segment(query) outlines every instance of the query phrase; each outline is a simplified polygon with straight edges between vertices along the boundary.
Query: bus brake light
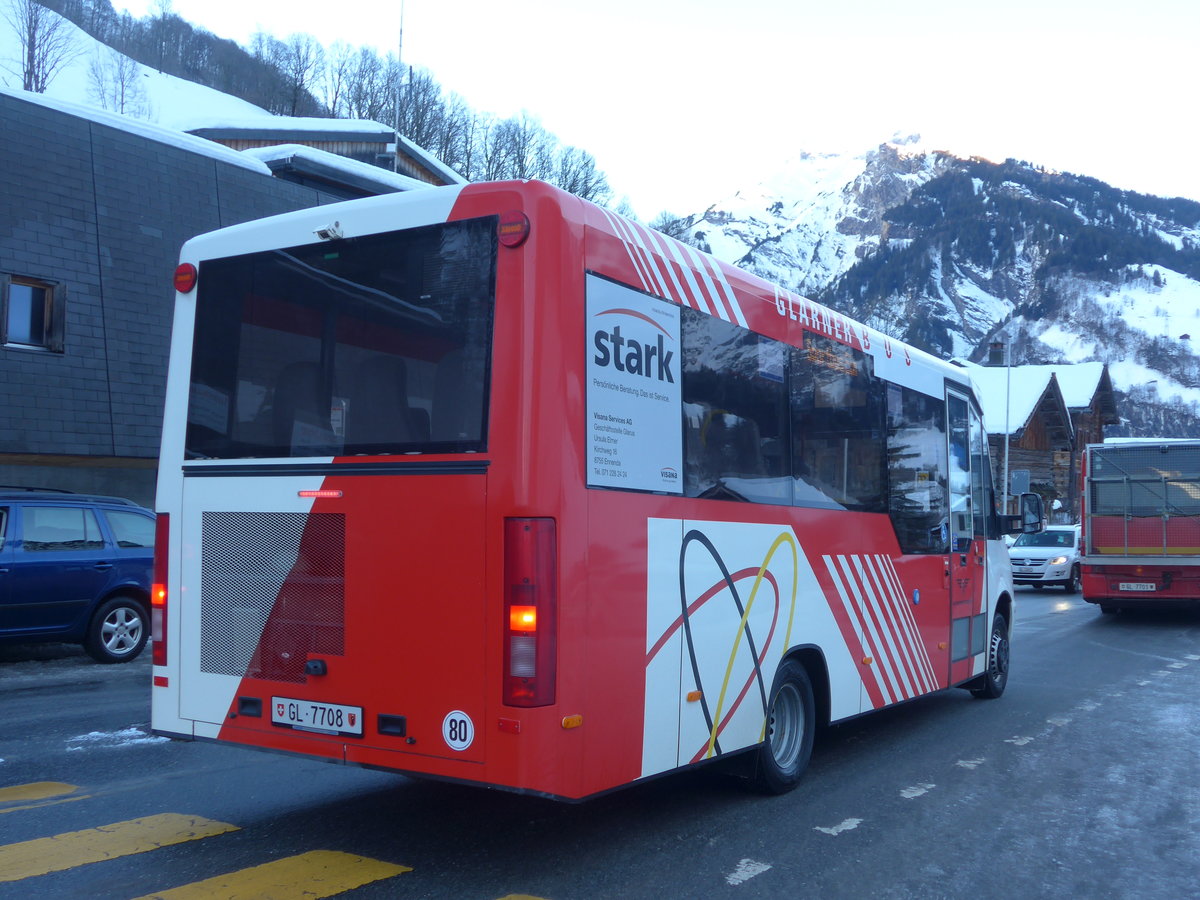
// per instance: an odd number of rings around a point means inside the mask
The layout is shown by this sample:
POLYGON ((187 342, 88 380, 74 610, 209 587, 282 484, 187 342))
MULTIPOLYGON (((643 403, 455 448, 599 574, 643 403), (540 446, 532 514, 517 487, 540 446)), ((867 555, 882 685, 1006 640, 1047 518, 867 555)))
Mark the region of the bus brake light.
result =
POLYGON ((509 627, 512 632, 521 633, 536 633, 537 627, 537 606, 512 606, 509 612, 509 627))
POLYGON ((167 598, 168 559, 169 545, 169 514, 158 512, 155 523, 155 546, 151 592, 152 663, 156 666, 165 666, 167 662, 167 617, 168 613, 167 598))
POLYGON ((505 636, 503 702, 509 706, 532 707, 551 705, 555 702, 556 663, 557 549, 555 521, 548 518, 510 518, 505 520, 504 542, 505 636))

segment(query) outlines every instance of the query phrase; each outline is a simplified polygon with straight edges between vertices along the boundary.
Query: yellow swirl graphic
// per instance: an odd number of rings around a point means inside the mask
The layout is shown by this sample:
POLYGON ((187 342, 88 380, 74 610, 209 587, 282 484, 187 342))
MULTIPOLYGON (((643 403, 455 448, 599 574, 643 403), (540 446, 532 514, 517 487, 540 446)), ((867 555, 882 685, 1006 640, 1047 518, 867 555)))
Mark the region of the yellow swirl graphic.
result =
MULTIPOLYGON (((790 645, 790 634, 793 625, 799 576, 798 551, 795 540, 789 532, 781 532, 774 541, 759 568, 738 627, 731 651, 713 719, 708 743, 705 753, 705 758, 709 758, 713 755, 723 707, 734 664, 752 607, 764 575, 774 555, 782 544, 787 543, 792 553, 793 573, 791 599, 787 625, 782 646, 781 657, 790 645)), ((767 710, 764 710, 764 720, 760 741, 765 738, 767 710)))

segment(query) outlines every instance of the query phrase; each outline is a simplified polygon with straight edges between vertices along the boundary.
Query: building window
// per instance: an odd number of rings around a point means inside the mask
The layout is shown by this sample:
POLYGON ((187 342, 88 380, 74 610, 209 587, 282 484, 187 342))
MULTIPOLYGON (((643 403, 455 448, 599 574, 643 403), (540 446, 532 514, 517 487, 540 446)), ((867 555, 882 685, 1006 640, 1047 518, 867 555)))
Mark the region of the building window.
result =
POLYGON ((22 276, 0 274, 0 306, 3 310, 2 329, 3 344, 7 346, 44 349, 54 352, 63 352, 63 325, 66 291, 64 285, 22 276))

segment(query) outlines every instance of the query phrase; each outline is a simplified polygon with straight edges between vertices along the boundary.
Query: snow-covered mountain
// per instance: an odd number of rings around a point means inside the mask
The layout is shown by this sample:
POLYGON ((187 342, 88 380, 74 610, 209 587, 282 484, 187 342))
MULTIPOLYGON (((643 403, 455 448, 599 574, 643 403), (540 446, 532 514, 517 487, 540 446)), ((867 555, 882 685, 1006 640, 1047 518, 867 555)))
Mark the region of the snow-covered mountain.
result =
POLYGON ((886 143, 860 155, 803 155, 781 176, 719 202, 685 220, 684 238, 720 257, 937 354, 982 360, 991 341, 1009 341, 1015 363, 1107 362, 1116 388, 1136 402, 1121 405, 1133 433, 1200 435, 1200 363, 1193 346, 1200 341, 1200 203, 1121 191, 1092 178, 1042 170, 1017 161, 996 163, 923 147, 916 136, 886 143))

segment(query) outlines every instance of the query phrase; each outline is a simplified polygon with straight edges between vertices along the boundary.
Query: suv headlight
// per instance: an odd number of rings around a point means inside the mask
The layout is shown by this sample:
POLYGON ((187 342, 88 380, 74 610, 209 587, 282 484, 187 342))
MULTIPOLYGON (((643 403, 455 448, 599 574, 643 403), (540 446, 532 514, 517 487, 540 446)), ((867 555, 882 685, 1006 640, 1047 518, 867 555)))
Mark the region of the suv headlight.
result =
POLYGON ((1060 555, 1050 560, 1050 565, 1061 565, 1067 562, 1068 557, 1064 555, 1060 555))

